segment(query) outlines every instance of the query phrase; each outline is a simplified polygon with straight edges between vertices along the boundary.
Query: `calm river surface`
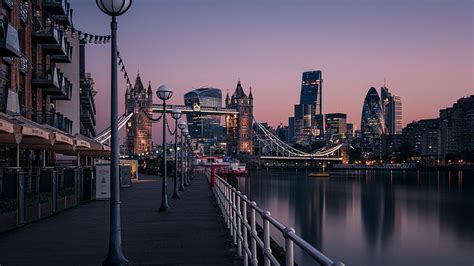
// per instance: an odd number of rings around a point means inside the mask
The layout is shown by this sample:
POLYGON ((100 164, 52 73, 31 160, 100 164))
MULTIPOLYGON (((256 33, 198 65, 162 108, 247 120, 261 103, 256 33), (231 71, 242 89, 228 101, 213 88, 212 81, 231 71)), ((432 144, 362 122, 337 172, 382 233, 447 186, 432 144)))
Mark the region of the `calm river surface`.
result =
MULTIPOLYGON (((331 178, 327 179, 307 177, 307 170, 299 170, 262 170, 251 172, 249 178, 239 178, 239 188, 260 206, 270 211, 273 216, 286 224, 295 228, 296 232, 334 260, 344 262, 349 265, 474 265, 474 172, 441 172, 340 170, 331 172, 331 178)), ((295 246, 296 258, 299 265, 313 265, 312 261, 295 246)), ((272 237, 283 246, 282 235, 272 230, 272 237)))

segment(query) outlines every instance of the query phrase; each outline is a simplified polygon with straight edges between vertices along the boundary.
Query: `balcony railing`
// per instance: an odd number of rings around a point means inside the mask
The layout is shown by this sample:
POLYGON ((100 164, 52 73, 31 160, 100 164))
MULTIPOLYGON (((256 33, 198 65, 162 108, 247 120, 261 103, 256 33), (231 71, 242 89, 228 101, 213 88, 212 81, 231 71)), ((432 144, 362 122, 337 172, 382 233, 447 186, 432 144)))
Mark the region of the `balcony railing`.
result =
POLYGON ((65 54, 55 54, 51 55, 50 59, 55 62, 60 63, 71 63, 72 61, 72 56, 73 48, 68 41, 63 42, 65 43, 64 48, 66 52, 65 54))
POLYGON ((42 3, 42 7, 46 10, 52 15, 65 15, 67 11, 67 9, 66 0, 43 0, 42 3))
POLYGON ((40 124, 46 124, 51 126, 68 133, 71 133, 72 125, 72 121, 66 117, 62 114, 53 110, 52 110, 44 112, 38 111, 33 112, 32 119, 36 122, 40 124))
POLYGON ((56 100, 70 100, 72 96, 72 85, 68 79, 64 77, 61 78, 59 86, 59 91, 54 93, 50 93, 50 98, 56 100))
POLYGON ((53 64, 49 64, 43 65, 39 64, 41 65, 35 65, 33 73, 32 81, 32 85, 36 87, 45 88, 56 90, 60 89, 59 88, 59 71, 53 64))
POLYGON ((65 14, 61 15, 52 15, 52 18, 59 23, 63 25, 70 26, 72 26, 72 10, 70 7, 70 3, 67 3, 66 6, 66 10, 65 14))
POLYGON ((19 37, 18 30, 8 23, 8 17, 0 16, 0 57, 17 57, 21 56, 19 41, 19 37))
POLYGON ((28 61, 26 57, 24 56, 26 55, 22 55, 20 58, 19 64, 20 68, 20 72, 25 75, 27 74, 28 70, 28 61))
POLYGON ((51 55, 66 56, 68 55, 68 49, 66 48, 66 44, 67 42, 65 37, 60 37, 59 42, 58 44, 43 44, 42 47, 43 51, 46 53, 51 55))
POLYGON ((60 42, 61 32, 58 25, 51 21, 49 22, 37 21, 34 26, 34 29, 32 33, 32 36, 34 40, 41 44, 59 44, 60 42))
POLYGON ((24 25, 26 25, 28 21, 28 9, 24 3, 23 1, 20 5, 20 10, 19 8, 20 16, 20 22, 24 25))

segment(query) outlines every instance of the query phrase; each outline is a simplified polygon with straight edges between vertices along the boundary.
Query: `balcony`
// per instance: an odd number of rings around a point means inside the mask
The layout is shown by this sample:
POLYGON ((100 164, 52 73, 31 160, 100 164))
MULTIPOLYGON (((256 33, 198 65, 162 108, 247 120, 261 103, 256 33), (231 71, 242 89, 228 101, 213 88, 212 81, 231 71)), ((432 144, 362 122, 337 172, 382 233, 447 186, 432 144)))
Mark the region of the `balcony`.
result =
POLYGON ((84 110, 81 110, 80 115, 80 120, 83 125, 87 127, 93 127, 97 124, 96 123, 94 115, 90 114, 92 113, 84 110))
POLYGON ((2 2, 3 6, 10 10, 14 9, 13 8, 13 0, 3 0, 2 2))
POLYGON ((35 29, 32 34, 33 39, 42 44, 59 44, 59 43, 61 39, 61 34, 58 26, 52 22, 51 22, 49 26, 43 27, 40 25, 35 25, 35 29))
POLYGON ((46 53, 51 55, 66 56, 68 55, 68 51, 66 47, 67 43, 66 38, 62 37, 60 37, 59 42, 58 44, 43 44, 42 47, 43 51, 46 53))
POLYGON ((72 61, 72 54, 73 48, 68 41, 65 41, 65 49, 66 53, 64 55, 62 54, 55 54, 51 55, 50 60, 59 63, 71 63, 72 61))
POLYGON ((60 82, 60 90, 56 92, 52 93, 50 93, 50 98, 54 100, 71 100, 72 94, 72 85, 68 79, 63 77, 62 78, 60 82))
POLYGON ((32 117, 33 117, 33 121, 40 124, 46 124, 51 126, 68 133, 71 133, 72 125, 72 121, 59 112, 56 112, 53 108, 49 111, 44 112, 38 111, 34 111, 32 117))
POLYGON ((42 7, 46 10, 52 15, 66 15, 67 9, 67 7, 66 0, 43 0, 42 3, 42 7))
POLYGON ((8 23, 8 18, 0 15, 0 57, 20 57, 21 55, 19 41, 19 37, 18 30, 8 23))
POLYGON ((52 15, 52 18, 59 23, 66 26, 72 26, 72 10, 70 7, 70 3, 67 3, 66 6, 66 13, 63 15, 52 15))
POLYGON ((26 55, 22 55, 20 58, 19 64, 20 70, 20 72, 24 75, 26 75, 28 72, 28 61, 26 57, 24 56, 26 55))
POLYGON ((26 25, 28 21, 28 10, 23 1, 22 3, 21 1, 19 10, 20 14, 20 22, 23 24, 21 25, 26 25))
POLYGON ((40 64, 35 66, 33 73, 32 81, 32 85, 37 88, 44 88, 48 90, 54 90, 58 91, 60 89, 59 86, 59 77, 60 79, 59 71, 55 66, 51 64, 43 65, 40 64))

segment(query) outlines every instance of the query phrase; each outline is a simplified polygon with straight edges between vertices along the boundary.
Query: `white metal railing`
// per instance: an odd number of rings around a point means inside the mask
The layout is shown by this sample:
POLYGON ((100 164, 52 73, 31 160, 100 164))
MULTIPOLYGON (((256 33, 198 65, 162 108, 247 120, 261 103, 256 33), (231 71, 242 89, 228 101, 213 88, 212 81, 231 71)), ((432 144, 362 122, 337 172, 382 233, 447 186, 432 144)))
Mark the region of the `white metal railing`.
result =
MULTIPOLYGON (((263 255, 264 261, 263 265, 267 266, 272 265, 280 265, 277 259, 272 252, 270 244, 271 235, 270 232, 270 225, 272 225, 281 232, 285 240, 285 266, 293 266, 295 261, 294 254, 294 244, 302 249, 316 262, 322 265, 341 266, 345 263, 333 261, 305 240, 295 233, 294 229, 285 225, 272 216, 270 212, 257 206, 256 202, 250 200, 238 190, 229 184, 219 176, 215 174, 215 179, 210 181, 211 185, 214 183, 214 192, 228 228, 233 239, 234 244, 237 245, 238 255, 243 257, 243 261, 244 265, 258 265, 257 254, 259 248, 263 255), (262 218, 263 238, 262 240, 257 233, 256 220, 257 213, 262 218)), ((212 179, 211 174, 207 175, 212 179)))

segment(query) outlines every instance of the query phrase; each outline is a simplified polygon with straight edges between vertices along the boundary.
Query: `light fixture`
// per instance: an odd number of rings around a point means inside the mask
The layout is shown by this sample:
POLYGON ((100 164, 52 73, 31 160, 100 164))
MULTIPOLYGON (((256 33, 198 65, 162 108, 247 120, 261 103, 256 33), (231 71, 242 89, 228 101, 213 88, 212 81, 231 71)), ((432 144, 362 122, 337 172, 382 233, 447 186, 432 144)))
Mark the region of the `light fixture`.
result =
MULTIPOLYGON (((172 91, 169 87, 165 85, 161 85, 158 89, 156 93, 159 98, 164 101, 169 100, 172 96, 173 92, 172 91)), ((166 111, 165 109, 164 111, 166 111)))

